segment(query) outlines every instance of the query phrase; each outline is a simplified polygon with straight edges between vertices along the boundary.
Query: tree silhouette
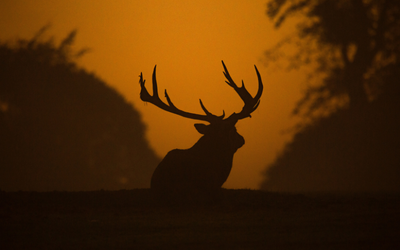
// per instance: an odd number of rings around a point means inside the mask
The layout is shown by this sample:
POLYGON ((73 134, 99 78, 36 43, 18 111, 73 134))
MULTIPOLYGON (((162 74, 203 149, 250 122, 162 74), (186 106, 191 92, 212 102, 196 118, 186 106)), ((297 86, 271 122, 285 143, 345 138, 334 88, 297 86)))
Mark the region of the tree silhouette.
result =
POLYGON ((308 87, 304 96, 298 103, 293 112, 297 114, 303 112, 307 116, 312 116, 322 109, 329 110, 335 110, 334 106, 344 106, 355 108, 369 104, 373 100, 379 97, 386 87, 384 82, 380 79, 397 63, 400 53, 400 5, 398 1, 392 0, 371 0, 367 1, 359 0, 294 0, 288 1, 272 0, 268 2, 267 14, 274 22, 278 29, 286 19, 296 14, 306 18, 298 25, 298 36, 289 38, 282 41, 275 47, 266 52, 267 58, 272 59, 282 52, 284 45, 291 42, 297 46, 298 50, 293 56, 288 56, 292 67, 296 67, 317 62, 318 66, 313 75, 320 73, 325 77, 321 85, 308 87))
POLYGON ((312 119, 301 126, 292 141, 286 145, 282 153, 265 171, 265 178, 261 185, 261 189, 280 191, 350 191, 354 192, 377 191, 400 191, 400 157, 400 134, 398 130, 400 126, 400 104, 398 100, 400 93, 399 75, 400 37, 400 5, 399 1, 383 0, 349 0, 283 1, 275 0, 268 3, 268 16, 275 20, 276 27, 280 27, 287 17, 297 14, 302 14, 306 16, 299 28, 299 36, 281 42, 272 50, 267 51, 267 56, 272 59, 277 50, 282 50, 285 43, 296 41, 299 49, 293 56, 287 56, 292 60, 290 67, 298 67, 315 62, 319 64, 313 75, 321 73, 325 76, 320 84, 308 87, 303 97, 297 104, 293 113, 312 119), (321 110, 329 116, 321 116, 321 110))
POLYGON ((41 37, 46 27, 31 40, 21 39, 13 43, 0 43, 0 52, 0 188, 4 190, 33 190, 37 191, 115 189, 149 187, 151 175, 159 160, 144 138, 145 128, 139 114, 123 97, 93 74, 87 72, 76 65, 75 58, 84 54, 87 50, 81 50, 76 53, 71 49, 77 32, 71 32, 57 47, 52 40, 42 41, 41 37))

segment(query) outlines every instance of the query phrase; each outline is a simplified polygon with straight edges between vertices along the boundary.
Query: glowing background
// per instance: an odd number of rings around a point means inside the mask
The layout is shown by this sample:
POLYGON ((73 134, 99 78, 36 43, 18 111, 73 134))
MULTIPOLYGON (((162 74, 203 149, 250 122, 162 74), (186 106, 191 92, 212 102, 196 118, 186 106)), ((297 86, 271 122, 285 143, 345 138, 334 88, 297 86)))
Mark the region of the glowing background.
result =
POLYGON ((191 147, 200 137, 192 125, 197 121, 187 119, 162 111, 150 104, 143 103, 139 98, 140 87, 138 83, 138 75, 142 71, 147 82, 151 82, 151 73, 156 63, 160 94, 166 88, 175 105, 184 110, 198 113, 202 112, 198 101, 200 97, 208 110, 219 116, 224 109, 227 115, 240 110, 243 104, 240 98, 225 82, 221 60, 225 62, 231 75, 238 85, 243 78, 248 90, 255 96, 257 85, 257 79, 253 64, 257 65, 264 83, 264 91, 259 108, 253 113, 252 118, 240 121, 237 125, 238 131, 246 140, 246 145, 236 153, 232 172, 224 187, 231 188, 257 188, 262 178, 261 173, 276 155, 291 135, 280 133, 291 126, 295 120, 290 119, 290 112, 295 102, 300 96, 300 86, 305 77, 299 73, 289 73, 274 67, 266 68, 263 63, 263 52, 291 31, 283 28, 276 32, 265 14, 267 0, 227 0, 221 1, 153 0, 133 1, 115 0, 111 1, 91 0, 80 1, 72 0, 47 1, 43 0, 28 1, 16 0, 2 0, 0 4, 0 40, 11 40, 16 37, 31 38, 43 25, 52 24, 47 36, 54 36, 56 43, 74 29, 79 29, 75 46, 76 50, 88 46, 92 51, 79 60, 79 64, 88 70, 95 73, 120 92, 142 113, 143 120, 148 126, 147 136, 151 145, 160 156, 164 156, 170 149, 191 147))

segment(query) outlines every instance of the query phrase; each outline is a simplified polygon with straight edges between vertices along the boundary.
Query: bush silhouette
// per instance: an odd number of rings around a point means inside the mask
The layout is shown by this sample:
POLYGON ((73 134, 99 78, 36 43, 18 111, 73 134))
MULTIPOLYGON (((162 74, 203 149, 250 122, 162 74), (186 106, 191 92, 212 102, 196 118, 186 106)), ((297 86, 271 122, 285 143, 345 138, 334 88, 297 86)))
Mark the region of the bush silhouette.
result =
POLYGON ((385 79, 392 88, 368 106, 357 109, 346 109, 338 111, 330 116, 321 119, 316 123, 305 128, 294 136, 293 140, 285 146, 283 153, 265 170, 265 179, 261 185, 261 189, 272 191, 307 192, 319 191, 360 192, 400 192, 400 134, 399 130, 400 124, 400 104, 398 100, 400 90, 396 80, 400 77, 398 73, 389 79, 385 79))
POLYGON ((115 189, 149 187, 151 175, 159 160, 144 138, 145 128, 139 114, 122 96, 93 74, 87 72, 76 65, 71 48, 76 32, 74 31, 56 47, 51 40, 43 42, 36 37, 31 40, 20 40, 13 44, 1 43, 0 51, 0 190, 33 190, 37 191, 115 189))

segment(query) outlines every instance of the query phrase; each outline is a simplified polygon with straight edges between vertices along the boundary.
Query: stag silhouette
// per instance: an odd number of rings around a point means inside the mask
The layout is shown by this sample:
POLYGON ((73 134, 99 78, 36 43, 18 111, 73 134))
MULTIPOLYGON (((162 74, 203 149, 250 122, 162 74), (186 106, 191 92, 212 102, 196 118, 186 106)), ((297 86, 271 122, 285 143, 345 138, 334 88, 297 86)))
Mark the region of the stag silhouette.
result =
POLYGON ((205 115, 191 113, 178 109, 172 102, 165 89, 165 95, 168 105, 159 98, 158 93, 156 77, 156 67, 155 65, 152 78, 153 88, 153 95, 150 95, 145 86, 145 82, 141 72, 139 81, 141 86, 140 96, 143 101, 151 103, 164 110, 187 118, 208 122, 210 124, 196 124, 194 125, 198 132, 203 135, 194 146, 188 149, 175 149, 169 152, 159 164, 152 175, 151 184, 151 189, 157 193, 163 195, 183 193, 205 192, 210 193, 219 190, 227 179, 231 171, 232 167, 234 153, 245 144, 244 138, 236 131, 235 125, 238 120, 251 116, 250 114, 259 107, 260 100, 263 90, 263 86, 260 74, 256 66, 255 67, 259 84, 257 93, 254 99, 246 89, 243 82, 241 87, 237 86, 232 79, 223 61, 222 62, 227 84, 233 88, 243 101, 244 105, 242 109, 239 113, 233 113, 229 117, 224 119, 225 111, 222 116, 215 116, 207 110, 200 99, 200 103, 205 115))

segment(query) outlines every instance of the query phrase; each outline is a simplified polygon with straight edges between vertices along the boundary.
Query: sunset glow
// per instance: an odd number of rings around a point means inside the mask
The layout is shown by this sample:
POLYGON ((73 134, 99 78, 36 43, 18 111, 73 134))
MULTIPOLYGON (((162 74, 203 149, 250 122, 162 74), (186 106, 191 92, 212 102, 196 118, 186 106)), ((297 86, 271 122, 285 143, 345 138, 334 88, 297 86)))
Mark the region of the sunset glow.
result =
MULTIPOLYGON (((233 168, 230 176, 224 187, 229 188, 257 188, 262 178, 261 173, 274 159, 291 135, 281 133, 292 126, 294 121, 290 116, 290 112, 301 95, 301 87, 304 82, 304 76, 298 72, 289 72, 272 66, 267 68, 263 62, 263 52, 292 31, 283 28, 277 32, 265 14, 266 8, 266 0, 241 1, 237 0, 217 1, 213 0, 201 1, 169 0, 117 1, 75 1, 68 0, 51 2, 43 0, 31 1, 20 1, 6 0, 0 2, 0 40, 11 41, 16 38, 31 38, 43 25, 52 24, 45 38, 53 36, 56 43, 74 29, 78 30, 77 40, 74 47, 78 50, 87 46, 91 51, 78 61, 79 65, 94 73, 120 92, 142 114, 142 118, 147 126, 147 137, 152 147, 161 157, 173 148, 189 148, 201 137, 193 127, 194 121, 170 114, 140 100, 139 74, 143 72, 144 79, 151 83, 152 68, 157 64, 157 77, 160 93, 167 89, 169 95, 176 106, 189 112, 202 113, 199 103, 200 98, 209 111, 218 115, 224 111, 227 115, 240 110, 243 104, 238 95, 225 82, 221 60, 225 63, 234 81, 239 84, 242 78, 252 96, 257 90, 257 76, 253 66, 258 66, 264 85, 264 91, 259 108, 252 114, 252 118, 241 121, 237 124, 238 132, 245 138, 246 144, 235 155, 233 168)), ((0 109, 8 108, 0 103, 0 109)))

